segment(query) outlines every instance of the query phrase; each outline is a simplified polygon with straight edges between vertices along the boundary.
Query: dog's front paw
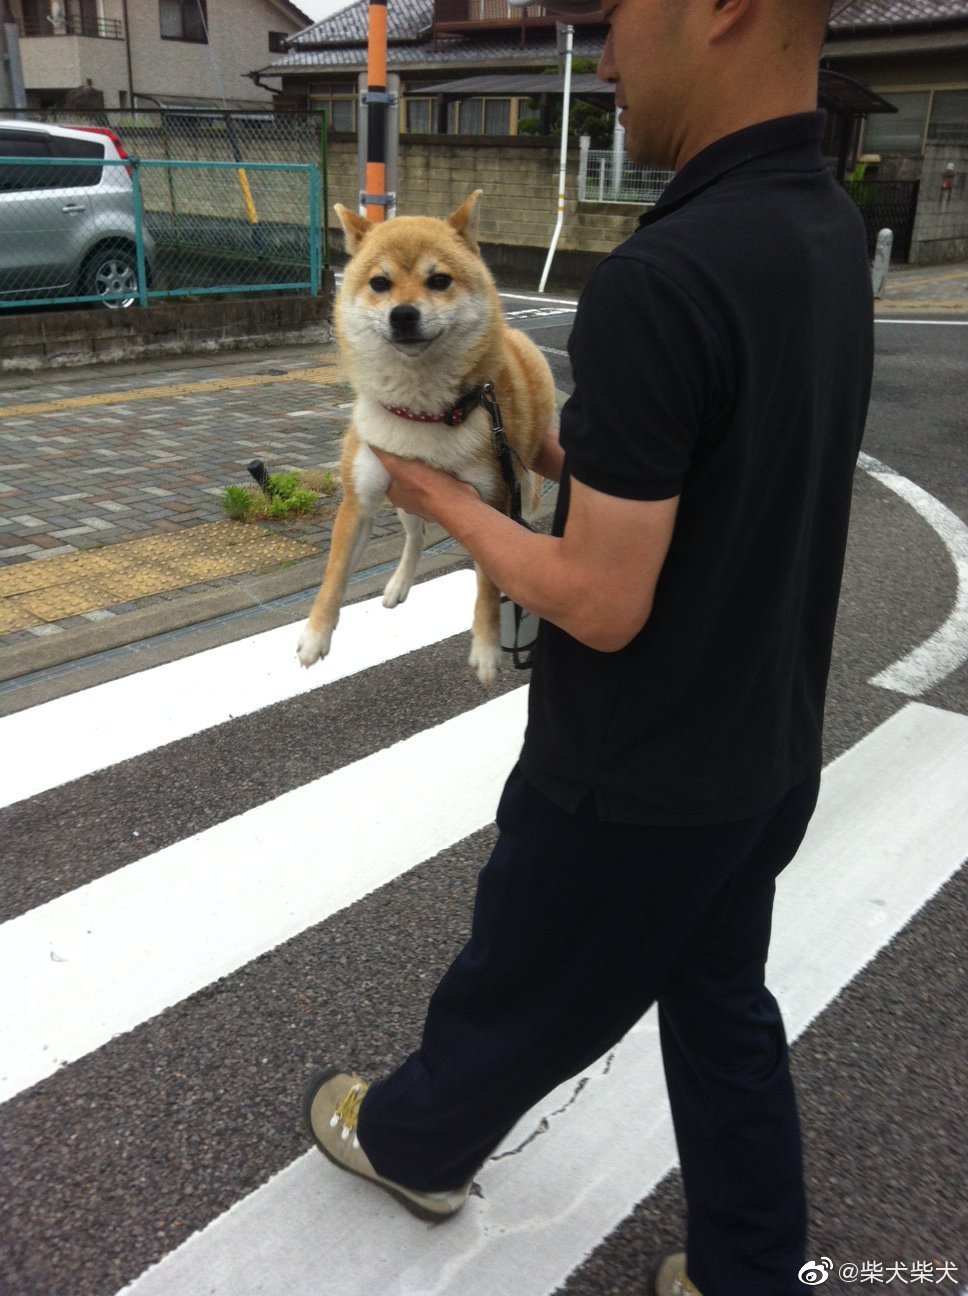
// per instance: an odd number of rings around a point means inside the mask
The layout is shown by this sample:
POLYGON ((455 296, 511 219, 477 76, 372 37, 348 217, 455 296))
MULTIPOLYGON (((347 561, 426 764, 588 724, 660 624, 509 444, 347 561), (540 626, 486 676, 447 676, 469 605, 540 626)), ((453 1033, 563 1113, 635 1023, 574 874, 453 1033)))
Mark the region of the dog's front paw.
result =
POLYGON ((302 632, 297 647, 297 655, 302 667, 307 668, 328 655, 332 634, 332 629, 315 630, 307 623, 302 632))
POLYGON ((502 657, 500 645, 486 642, 474 635, 469 658, 469 665, 475 670, 480 681, 485 687, 489 687, 495 682, 502 657))
POLYGON ((392 609, 405 601, 412 585, 412 580, 402 575, 398 569, 391 577, 385 587, 382 602, 384 608, 392 609))

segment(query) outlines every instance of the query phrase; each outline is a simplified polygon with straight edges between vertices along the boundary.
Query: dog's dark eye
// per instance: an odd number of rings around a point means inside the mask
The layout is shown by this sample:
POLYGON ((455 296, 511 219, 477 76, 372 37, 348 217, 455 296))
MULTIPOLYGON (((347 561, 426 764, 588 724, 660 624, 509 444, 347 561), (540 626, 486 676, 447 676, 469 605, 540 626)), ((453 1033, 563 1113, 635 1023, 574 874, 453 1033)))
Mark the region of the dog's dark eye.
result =
POLYGON ((382 276, 374 276, 369 282, 370 288, 377 293, 385 293, 389 291, 391 287, 391 283, 388 277, 382 276))
POLYGON ((450 286, 453 281, 451 276, 443 273, 435 273, 428 278, 428 286, 431 290, 438 291, 445 291, 450 286))

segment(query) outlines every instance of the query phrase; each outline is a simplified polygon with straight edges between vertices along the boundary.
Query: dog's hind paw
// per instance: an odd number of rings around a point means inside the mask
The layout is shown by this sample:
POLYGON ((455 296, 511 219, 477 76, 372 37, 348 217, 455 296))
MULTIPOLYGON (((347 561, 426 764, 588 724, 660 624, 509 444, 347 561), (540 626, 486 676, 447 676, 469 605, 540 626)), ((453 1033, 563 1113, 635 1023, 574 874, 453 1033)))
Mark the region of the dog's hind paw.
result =
POLYGON ((297 655, 302 667, 308 668, 328 654, 332 634, 332 630, 314 631, 307 623, 303 630, 297 645, 297 655))
POLYGON ((485 642, 474 637, 469 657, 469 664, 476 673, 480 681, 485 687, 489 687, 495 682, 502 657, 502 652, 499 645, 485 642))

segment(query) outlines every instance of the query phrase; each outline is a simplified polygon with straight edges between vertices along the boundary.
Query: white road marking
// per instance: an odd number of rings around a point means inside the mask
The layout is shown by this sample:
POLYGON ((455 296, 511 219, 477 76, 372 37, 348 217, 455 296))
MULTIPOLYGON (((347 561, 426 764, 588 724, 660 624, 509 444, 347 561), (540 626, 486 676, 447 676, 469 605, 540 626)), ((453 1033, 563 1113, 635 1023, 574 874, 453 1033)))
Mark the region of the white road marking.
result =
POLYGON ((915 318, 907 318, 903 319, 897 318, 878 317, 874 322, 878 324, 890 324, 949 327, 968 327, 968 320, 930 320, 915 318))
POLYGON ((863 452, 858 463, 866 472, 901 497, 923 517, 944 543, 955 569, 956 585, 954 606, 946 619, 931 636, 898 661, 869 680, 872 685, 896 691, 911 697, 920 696, 961 666, 968 658, 968 527, 955 513, 917 484, 863 452))
POLYGON ((553 298, 543 295, 534 295, 518 294, 500 291, 499 296, 503 299, 524 301, 542 305, 561 305, 569 307, 576 311, 578 303, 577 299, 561 299, 553 298))
POLYGON ((523 319, 538 318, 571 314, 572 310, 553 307, 539 307, 506 312, 505 317, 510 321, 523 319))
POLYGON ((538 349, 547 354, 568 358, 568 354, 567 350, 560 349, 544 346, 539 346, 538 349))
POLYGON ((306 671, 294 655, 300 626, 291 624, 45 703, 0 720, 0 751, 5 753, 0 789, 0 807, 289 698, 305 693, 470 628, 476 586, 473 570, 452 573, 415 586, 405 603, 390 612, 382 608, 380 596, 344 608, 329 657, 306 671))
MULTIPOLYGON (((554 1092, 527 1115, 477 1177, 484 1197, 472 1197, 461 1216, 444 1228, 426 1228, 377 1190, 336 1171, 315 1151, 306 1154, 126 1287, 123 1296, 260 1296, 285 1289, 289 1296, 489 1296, 497 1292, 539 1296, 550 1294, 676 1162, 662 1074, 654 1013, 649 1013, 608 1058, 554 1092)), ((826 769, 818 810, 798 857, 780 878, 769 977, 783 1008, 788 1034, 794 1039, 957 870, 968 849, 968 718, 912 703, 826 769)))
POLYGON ((74 890, 0 926, 0 1102, 346 906, 492 821, 500 788, 520 749, 525 719, 527 688, 520 688, 74 890), (433 813, 414 791, 415 772, 433 770, 433 813))

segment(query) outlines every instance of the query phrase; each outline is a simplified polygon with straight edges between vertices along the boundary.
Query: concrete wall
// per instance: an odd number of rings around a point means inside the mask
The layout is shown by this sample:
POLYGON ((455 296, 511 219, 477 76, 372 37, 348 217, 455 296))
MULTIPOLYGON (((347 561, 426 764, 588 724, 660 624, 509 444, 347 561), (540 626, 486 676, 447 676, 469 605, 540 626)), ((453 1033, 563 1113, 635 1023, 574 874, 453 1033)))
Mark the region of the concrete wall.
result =
MULTIPOLYGON (((478 239, 484 244, 546 252, 556 225, 559 160, 559 146, 524 138, 447 137, 402 136, 400 142, 398 193, 398 215, 421 214, 442 217, 456 209, 476 187, 485 190, 479 208, 478 239)), ((634 231, 641 207, 621 204, 578 204, 576 195, 578 154, 577 144, 568 155, 565 219, 558 246, 560 251, 604 255, 634 231)), ((359 195, 356 140, 337 136, 329 150, 329 203, 338 201, 355 210, 359 195)), ((330 227, 338 228, 338 221, 330 214, 330 227)))
POLYGON ((75 366, 155 357, 268 347, 291 343, 306 344, 329 341, 332 335, 330 319, 333 279, 328 273, 319 297, 267 297, 259 299, 194 302, 172 301, 114 311, 101 308, 42 313, 0 313, 0 373, 75 366))
POLYGON ((956 145, 945 143, 932 143, 927 146, 922 166, 918 208, 913 236, 910 260, 911 264, 932 264, 968 259, 968 144, 956 145), (942 178, 949 163, 955 164, 951 189, 942 189, 942 178))
POLYGON ((175 97, 220 98, 222 85, 227 98, 269 104, 272 96, 257 88, 243 74, 269 62, 268 30, 296 30, 279 12, 262 0, 208 0, 207 12, 210 41, 208 45, 161 38, 158 0, 137 0, 128 6, 131 26, 133 77, 136 94, 148 94, 163 98, 175 97))

